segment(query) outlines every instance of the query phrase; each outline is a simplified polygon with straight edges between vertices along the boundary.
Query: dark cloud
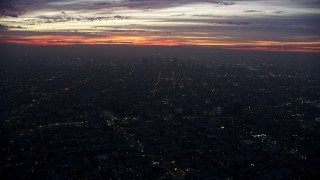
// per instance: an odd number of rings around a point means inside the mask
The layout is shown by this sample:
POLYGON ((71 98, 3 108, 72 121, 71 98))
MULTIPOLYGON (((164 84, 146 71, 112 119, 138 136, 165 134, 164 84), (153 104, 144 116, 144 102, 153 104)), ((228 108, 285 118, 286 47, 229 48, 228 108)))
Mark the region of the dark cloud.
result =
MULTIPOLYGON (((234 5, 240 2, 251 1, 261 1, 259 0, 196 0, 198 1, 190 0, 128 0, 116 1, 112 0, 106 1, 88 1, 66 0, 15 0, 9 1, 0 0, 0 16, 4 16, 17 17, 23 14, 27 11, 32 11, 40 9, 70 10, 86 10, 103 9, 107 10, 112 11, 113 8, 118 8, 141 9, 151 11, 157 9, 179 6, 188 4, 201 3, 210 3, 216 6, 229 6, 234 5)), ((295 0, 285 0, 286 4, 290 5, 290 3, 298 6, 319 7, 320 5, 320 0, 305 0, 301 1, 295 0)), ((261 12, 256 10, 248 10, 244 12, 252 13, 255 12, 261 12)))
POLYGON ((228 2, 218 1, 214 1, 216 2, 212 2, 219 5, 223 5, 227 6, 237 4, 234 2, 228 2))
POLYGON ((119 20, 128 19, 132 18, 130 16, 126 16, 116 15, 117 16, 113 16, 112 19, 118 19, 119 20))
POLYGON ((183 12, 182 14, 171 15, 174 17, 186 16, 185 15, 183 12))
POLYGON ((62 15, 50 16, 39 16, 38 15, 37 20, 31 20, 27 23, 30 25, 30 24, 49 23, 70 22, 69 21, 91 21, 101 21, 116 20, 120 20, 129 19, 132 17, 128 16, 123 16, 119 15, 111 16, 89 16, 91 17, 85 16, 70 16, 68 15, 64 12, 62 12, 62 15))
POLYGON ((0 17, 17 17, 23 14, 24 14, 24 10, 20 9, 22 8, 18 8, 11 2, 13 1, 8 2, 0 1, 0 17))
POLYGON ((139 9, 159 9, 163 8, 179 6, 187 4, 200 3, 209 3, 221 6, 228 6, 233 5, 236 3, 231 1, 227 1, 207 0, 199 0, 195 2, 194 0, 128 0, 121 3, 121 5, 125 7, 139 9))
POLYGON ((19 26, 11 26, 11 28, 21 29, 25 29, 23 27, 19 26))
POLYGON ((39 9, 45 9, 68 10, 81 10, 104 9, 102 8, 108 9, 117 8, 119 7, 133 9, 142 9, 146 10, 159 9, 171 7, 179 6, 187 4, 200 3, 210 3, 219 6, 227 6, 234 5, 236 1, 212 0, 200 0, 196 1, 192 0, 135 0, 113 1, 106 2, 104 1, 98 1, 93 2, 87 1, 82 1, 60 0, 15 0, 7 2, 0 1, 0 16, 5 16, 18 17, 26 11, 31 11, 39 9), (71 3, 65 3, 69 1, 71 3))
POLYGON ((226 18, 227 19, 231 18, 233 19, 238 18, 241 16, 237 16, 233 15, 233 16, 228 15, 230 16, 226 16, 211 14, 195 14, 193 15, 192 16, 192 17, 207 18, 224 18, 222 19, 226 18))
POLYGON ((247 10, 243 12, 250 13, 261 13, 263 11, 255 10, 247 10))
POLYGON ((253 23, 248 22, 233 22, 229 21, 227 22, 215 22, 212 24, 226 25, 249 25, 253 23))
POLYGON ((215 17, 215 15, 209 14, 196 14, 191 16, 196 17, 206 17, 204 18, 211 17, 215 17))
POLYGON ((8 26, 1 24, 0 25, 0 31, 4 31, 8 30, 8 26))
POLYGON ((284 11, 274 11, 275 14, 280 14, 284 13, 284 11))
POLYGON ((95 3, 94 6, 101 7, 102 6, 111 5, 113 3, 100 2, 102 3, 95 3))
POLYGON ((8 26, 1 24, 0 25, 0 31, 6 31, 12 28, 15 29, 23 29, 23 27, 19 26, 8 26))

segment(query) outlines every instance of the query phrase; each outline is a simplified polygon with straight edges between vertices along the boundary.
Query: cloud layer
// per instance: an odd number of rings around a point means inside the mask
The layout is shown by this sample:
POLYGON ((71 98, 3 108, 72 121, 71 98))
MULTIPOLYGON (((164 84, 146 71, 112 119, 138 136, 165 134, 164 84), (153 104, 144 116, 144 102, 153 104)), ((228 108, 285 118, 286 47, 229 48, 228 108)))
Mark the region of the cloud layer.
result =
POLYGON ((274 0, 201 0, 197 1, 189 0, 96 0, 89 1, 79 0, 14 0, 8 1, 0 0, 0 43, 43 44, 65 45, 81 43, 86 44, 110 44, 114 43, 135 44, 181 45, 214 46, 222 46, 226 48, 250 49, 261 50, 270 49, 274 50, 319 52, 320 9, 320 0, 293 1, 289 0, 278 1, 274 0), (268 46, 259 42, 267 42, 268 46))

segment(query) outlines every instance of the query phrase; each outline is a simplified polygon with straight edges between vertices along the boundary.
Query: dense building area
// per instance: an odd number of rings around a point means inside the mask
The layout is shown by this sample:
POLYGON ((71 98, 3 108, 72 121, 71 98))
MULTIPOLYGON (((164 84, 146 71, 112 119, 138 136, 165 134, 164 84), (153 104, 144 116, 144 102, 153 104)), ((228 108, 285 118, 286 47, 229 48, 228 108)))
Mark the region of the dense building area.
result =
POLYGON ((116 179, 170 179, 174 178, 199 179, 212 179, 245 178, 262 179, 291 178, 302 179, 320 177, 320 73, 317 65, 286 61, 246 61, 188 60, 177 58, 165 58, 158 55, 136 59, 125 59, 107 58, 101 59, 69 57, 64 59, 57 57, 46 60, 32 60, 26 55, 17 59, 3 62, 0 79, 0 100, 1 166, 0 173, 2 177, 10 179, 106 179, 106 177, 116 179))

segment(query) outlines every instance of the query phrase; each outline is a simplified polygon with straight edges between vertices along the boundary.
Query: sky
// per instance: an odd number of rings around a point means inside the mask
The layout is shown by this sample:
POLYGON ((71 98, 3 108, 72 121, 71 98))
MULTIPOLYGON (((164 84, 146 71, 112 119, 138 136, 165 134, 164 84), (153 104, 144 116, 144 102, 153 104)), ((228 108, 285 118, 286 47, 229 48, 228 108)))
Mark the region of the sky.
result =
POLYGON ((143 45, 180 46, 192 46, 219 47, 236 50, 273 51, 302 52, 320 53, 320 0, 196 0, 92 0, 88 1, 80 0, 0 0, 0 44, 8 43, 30 45, 58 45, 89 44, 120 44, 143 45))

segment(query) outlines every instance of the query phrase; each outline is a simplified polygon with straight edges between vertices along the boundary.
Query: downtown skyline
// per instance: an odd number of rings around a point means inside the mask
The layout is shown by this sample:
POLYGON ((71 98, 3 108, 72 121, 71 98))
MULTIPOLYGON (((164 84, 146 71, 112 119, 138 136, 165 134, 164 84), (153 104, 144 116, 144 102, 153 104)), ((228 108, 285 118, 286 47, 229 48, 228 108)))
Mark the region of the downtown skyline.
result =
POLYGON ((153 1, 141 0, 117 0, 107 1, 95 0, 91 1, 75 0, 60 1, 56 0, 15 0, 11 1, 0 1, 0 43, 4 44, 8 43, 30 45, 62 45, 85 44, 118 44, 141 45, 182 46, 192 46, 221 47, 226 49, 243 50, 274 51, 301 52, 320 52, 320 19, 319 13, 320 1, 314 0, 295 1, 291 0, 278 1, 272 0, 244 0, 214 1, 208 0, 192 1, 188 0, 178 1, 174 0, 170 1, 164 0, 153 1))

